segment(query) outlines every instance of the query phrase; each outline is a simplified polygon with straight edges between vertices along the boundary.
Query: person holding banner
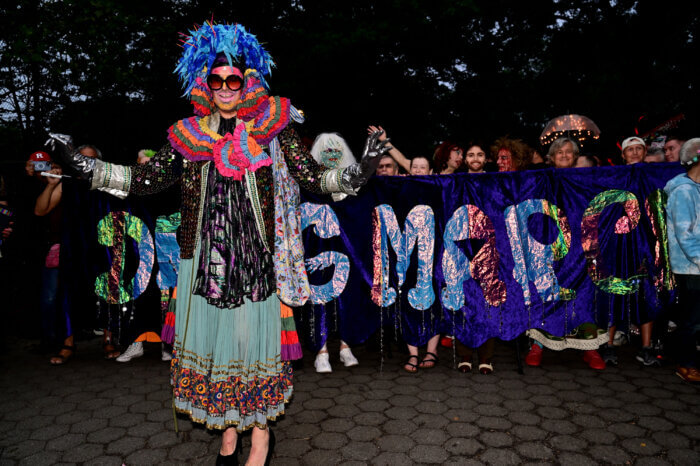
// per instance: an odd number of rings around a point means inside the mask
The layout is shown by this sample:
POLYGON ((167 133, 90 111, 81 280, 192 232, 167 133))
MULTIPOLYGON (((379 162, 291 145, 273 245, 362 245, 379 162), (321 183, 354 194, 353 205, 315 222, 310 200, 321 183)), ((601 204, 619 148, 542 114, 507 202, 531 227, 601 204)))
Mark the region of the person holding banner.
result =
POLYGON ((89 159, 72 152, 67 136, 52 134, 52 142, 63 146, 72 167, 91 183, 92 189, 105 189, 115 195, 150 195, 181 181, 180 265, 178 274, 175 337, 171 374, 175 410, 188 414, 193 421, 224 432, 216 464, 238 464, 237 434, 252 428, 252 446, 248 459, 249 465, 269 462, 274 441, 267 424, 282 415, 292 392, 292 369, 289 361, 302 356, 293 325, 293 317, 281 314, 280 299, 289 305, 302 306, 310 295, 298 214, 299 187, 319 193, 340 192, 351 195, 369 179, 388 146, 374 133, 368 137, 361 161, 345 168, 327 169, 316 163, 303 145, 292 124, 303 122, 303 115, 285 98, 268 95, 268 79, 273 63, 271 56, 243 25, 207 23, 183 36, 183 54, 176 68, 196 115, 177 122, 168 129, 168 142, 147 164, 130 167, 89 159))
POLYGON ((487 161, 486 152, 479 143, 472 143, 468 144, 465 158, 465 164, 468 170, 468 173, 484 173, 487 161))
MULTIPOLYGON (((583 351, 583 360, 591 368, 597 370, 604 370, 606 365, 597 350, 607 339, 605 331, 600 329, 592 321, 580 325, 569 334, 564 337, 558 337, 536 328, 530 329, 525 333, 534 341, 525 359, 526 364, 533 367, 537 367, 541 365, 544 347, 557 351, 571 348, 583 351)), ((563 137, 557 139, 550 145, 547 155, 548 160, 555 169, 570 168, 575 166, 579 156, 579 145, 572 139, 563 137)))
MULTIPOLYGON (((345 140, 338 133, 321 133, 316 138, 311 148, 311 154, 316 162, 325 167, 331 169, 348 167, 355 162, 355 158, 345 140)), ((322 345, 318 352, 314 362, 314 367, 318 373, 328 373, 332 372, 327 345, 327 339, 329 330, 327 325, 328 317, 326 313, 327 309, 325 306, 319 310, 318 319, 320 327, 320 341, 322 345)), ((359 364, 349 345, 341 339, 340 344, 339 358, 346 368, 359 364)), ((339 202, 346 198, 348 194, 340 193, 332 193, 333 201, 339 202)), ((316 306, 312 306, 310 313, 316 313, 316 306)))
MULTIPOLYGON (((640 314, 641 323, 640 331, 642 347, 636 356, 636 360, 645 366, 660 365, 660 362, 651 343, 652 332, 653 328, 653 321, 647 316, 643 314, 644 307, 642 304, 640 314)), ((647 152, 646 144, 644 140, 639 137, 633 136, 625 139, 622 143, 622 152, 621 156, 627 166, 643 162, 647 152)), ((609 342, 601 347, 601 356, 605 362, 613 365, 617 365, 617 357, 615 349, 613 345, 615 333, 617 329, 617 323, 613 322, 609 328, 609 342)))
POLYGON ((496 140, 491 147, 491 152, 496 161, 499 172, 515 171, 524 170, 532 161, 532 151, 524 142, 519 139, 512 139, 507 137, 503 137, 496 140))
POLYGON ((558 138, 551 144, 547 154, 548 160, 554 168, 568 168, 575 167, 578 158, 580 154, 578 146, 574 140, 569 138, 558 138))
POLYGON ((664 189, 668 196, 666 209, 668 218, 667 225, 670 262, 678 284, 680 313, 681 318, 677 332, 679 341, 678 368, 675 373, 684 380, 690 382, 700 382, 700 371, 698 367, 695 335, 700 329, 700 138, 693 138, 684 143, 680 151, 680 164, 687 166, 687 173, 679 175, 669 181, 664 189))
POLYGON ((464 149, 459 145, 453 142, 446 140, 437 147, 434 153, 433 160, 435 173, 442 175, 454 174, 464 167, 464 149))

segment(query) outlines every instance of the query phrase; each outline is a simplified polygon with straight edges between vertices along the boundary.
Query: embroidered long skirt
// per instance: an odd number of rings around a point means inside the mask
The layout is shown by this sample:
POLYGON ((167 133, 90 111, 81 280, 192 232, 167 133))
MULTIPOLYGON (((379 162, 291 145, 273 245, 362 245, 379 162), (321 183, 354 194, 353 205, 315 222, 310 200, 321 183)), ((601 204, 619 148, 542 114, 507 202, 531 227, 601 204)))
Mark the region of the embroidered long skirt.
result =
POLYGON ((171 374, 176 411, 188 414, 194 422, 202 423, 212 430, 235 426, 239 433, 254 426, 262 427, 282 414, 292 392, 292 370, 289 363, 281 361, 280 354, 280 303, 275 293, 263 302, 252 302, 246 299, 243 305, 233 309, 222 309, 208 304, 205 298, 191 293, 199 249, 192 259, 182 259, 179 272, 174 351, 171 374))

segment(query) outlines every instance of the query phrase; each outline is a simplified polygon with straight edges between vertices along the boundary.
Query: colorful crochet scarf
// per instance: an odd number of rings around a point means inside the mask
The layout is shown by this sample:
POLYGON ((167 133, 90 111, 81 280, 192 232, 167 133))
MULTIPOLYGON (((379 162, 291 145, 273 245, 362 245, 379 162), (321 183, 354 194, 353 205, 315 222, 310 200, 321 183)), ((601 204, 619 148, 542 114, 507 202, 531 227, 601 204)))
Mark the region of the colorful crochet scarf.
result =
POLYGON ((197 85, 192 92, 192 99, 197 115, 177 122, 168 129, 168 139, 173 147, 184 157, 190 161, 213 160, 219 172, 224 176, 241 181, 246 171, 254 172, 260 167, 272 165, 272 160, 262 147, 269 144, 289 123, 291 107, 289 99, 275 96, 268 96, 257 71, 249 69, 245 73, 245 83, 237 110, 237 117, 241 122, 237 124, 232 134, 228 133, 222 136, 209 128, 209 117, 215 107, 209 91, 201 79, 197 77, 197 85))

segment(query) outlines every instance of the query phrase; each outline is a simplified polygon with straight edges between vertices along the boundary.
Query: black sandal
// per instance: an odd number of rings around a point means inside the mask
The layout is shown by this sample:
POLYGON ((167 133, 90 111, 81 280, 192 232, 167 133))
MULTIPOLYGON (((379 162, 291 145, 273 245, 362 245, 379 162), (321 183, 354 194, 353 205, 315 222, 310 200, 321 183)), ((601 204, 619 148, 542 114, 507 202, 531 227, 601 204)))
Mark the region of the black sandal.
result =
POLYGON ((422 361, 420 363, 419 367, 422 369, 429 369, 434 368, 437 364, 439 360, 438 356, 435 354, 430 352, 426 352, 426 354, 422 361), (423 366, 424 363, 432 363, 431 365, 427 366, 423 366), (431 356, 431 359, 426 359, 427 356, 431 356))
POLYGON ((112 341, 111 335, 103 339, 103 347, 104 359, 111 360, 115 359, 121 355, 121 351, 117 350, 112 341))
POLYGON ((59 365, 63 365, 67 363, 69 359, 73 356, 77 348, 76 345, 69 346, 64 344, 58 354, 54 356, 49 360, 50 364, 55 366, 59 365), (61 354, 65 350, 70 352, 65 356, 61 354))
POLYGON ((419 366, 416 364, 411 363, 411 360, 415 358, 415 359, 418 363, 418 356, 416 355, 411 355, 404 364, 403 367, 404 371, 408 372, 409 373, 414 374, 418 372, 419 366), (412 368, 412 370, 406 369, 406 365, 412 368))

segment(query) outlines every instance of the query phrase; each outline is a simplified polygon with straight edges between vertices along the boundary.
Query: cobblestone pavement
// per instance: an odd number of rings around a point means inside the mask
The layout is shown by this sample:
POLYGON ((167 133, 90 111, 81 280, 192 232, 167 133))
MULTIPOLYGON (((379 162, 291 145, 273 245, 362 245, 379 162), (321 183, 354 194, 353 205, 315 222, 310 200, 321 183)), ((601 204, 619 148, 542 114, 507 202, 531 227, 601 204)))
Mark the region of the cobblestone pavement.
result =
MULTIPOLYGON (((331 354, 334 373, 321 375, 313 371, 313 355, 307 355, 301 368, 295 372, 295 393, 284 417, 274 425, 277 441, 273 464, 288 465, 374 464, 378 465, 422 463, 449 464, 496 464, 545 463, 575 465, 598 464, 700 464, 700 388, 685 383, 668 368, 642 368, 634 361, 631 347, 622 349, 619 367, 596 372, 588 368, 575 351, 545 353, 542 369, 525 368, 525 375, 517 374, 513 346, 501 343, 497 348, 494 375, 462 374, 453 369, 452 351, 441 347, 439 367, 412 375, 401 371, 400 362, 405 357, 397 352, 380 367, 380 356, 361 347, 355 350, 361 366, 346 369, 337 361, 337 346, 331 354)), ((178 416, 179 435, 175 433, 167 376, 167 364, 160 361, 159 345, 150 345, 145 356, 125 365, 102 360, 98 340, 80 343, 78 355, 63 367, 49 367, 46 357, 29 353, 26 341, 19 341, 0 357, 2 368, 0 379, 0 464, 213 464, 220 437, 178 416)), ((244 435, 243 453, 249 450, 250 435, 244 435)))

